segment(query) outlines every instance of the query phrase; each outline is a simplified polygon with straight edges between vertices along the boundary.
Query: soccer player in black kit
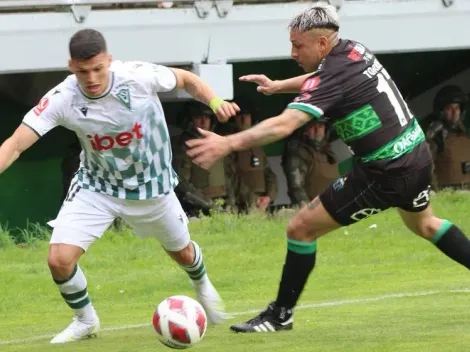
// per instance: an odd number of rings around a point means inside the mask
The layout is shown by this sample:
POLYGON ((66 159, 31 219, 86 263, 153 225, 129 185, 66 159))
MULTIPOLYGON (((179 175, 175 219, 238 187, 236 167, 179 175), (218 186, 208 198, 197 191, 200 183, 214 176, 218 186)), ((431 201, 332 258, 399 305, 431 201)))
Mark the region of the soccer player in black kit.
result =
POLYGON ((460 229, 449 221, 435 217, 431 208, 429 196, 432 166, 431 155, 422 130, 387 72, 372 53, 362 43, 338 38, 339 20, 335 7, 323 3, 317 3, 295 17, 289 25, 292 58, 298 62, 308 74, 281 81, 273 81, 263 75, 249 75, 239 79, 258 83, 258 91, 265 94, 286 93, 300 93, 279 116, 270 118, 245 131, 225 137, 201 130, 205 138, 186 142, 190 148, 187 152, 195 164, 208 168, 218 159, 232 152, 270 143, 282 139, 312 119, 327 116, 341 139, 350 147, 356 162, 351 171, 331 184, 322 194, 298 212, 290 221, 287 228, 287 252, 277 297, 262 313, 244 323, 231 326, 234 332, 270 332, 293 329, 293 311, 306 282, 315 265, 316 255, 316 240, 321 236, 392 207, 397 209, 405 225, 413 232, 434 244, 439 250, 458 263, 470 269, 470 242, 460 229))

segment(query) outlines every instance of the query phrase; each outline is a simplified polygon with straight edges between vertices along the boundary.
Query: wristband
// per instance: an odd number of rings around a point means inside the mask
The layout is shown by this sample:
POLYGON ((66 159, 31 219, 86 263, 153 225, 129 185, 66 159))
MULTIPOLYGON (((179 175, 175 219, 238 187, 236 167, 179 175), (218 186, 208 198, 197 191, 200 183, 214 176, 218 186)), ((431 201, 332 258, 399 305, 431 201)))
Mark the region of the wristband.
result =
POLYGON ((216 97, 217 98, 213 98, 210 102, 209 105, 212 111, 215 113, 217 112, 217 110, 220 106, 222 104, 225 102, 222 98, 216 97))

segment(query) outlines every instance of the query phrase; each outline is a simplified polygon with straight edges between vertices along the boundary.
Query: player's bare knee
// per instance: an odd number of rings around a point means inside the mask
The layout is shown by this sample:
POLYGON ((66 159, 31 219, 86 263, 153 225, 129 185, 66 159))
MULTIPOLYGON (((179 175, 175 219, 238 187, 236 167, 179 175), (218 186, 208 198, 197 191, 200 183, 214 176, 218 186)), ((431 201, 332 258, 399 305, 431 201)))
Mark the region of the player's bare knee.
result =
POLYGON ((64 255, 59 252, 51 252, 48 257, 48 265, 52 274, 55 279, 64 279, 68 277, 72 273, 74 268, 77 263, 76 259, 73 257, 64 255))
POLYGON ((289 222, 287 227, 286 234, 289 239, 300 241, 311 241, 315 239, 315 235, 314 231, 310 227, 309 223, 300 213, 293 217, 289 222))
POLYGON ((68 277, 73 271, 79 259, 84 250, 77 246, 62 244, 55 244, 50 246, 49 250, 48 261, 48 265, 52 274, 55 279, 64 279, 68 277))
POLYGON ((428 217, 421 220, 416 224, 416 228, 415 232, 420 236, 427 239, 432 239, 441 226, 442 220, 433 216, 432 217, 428 217))

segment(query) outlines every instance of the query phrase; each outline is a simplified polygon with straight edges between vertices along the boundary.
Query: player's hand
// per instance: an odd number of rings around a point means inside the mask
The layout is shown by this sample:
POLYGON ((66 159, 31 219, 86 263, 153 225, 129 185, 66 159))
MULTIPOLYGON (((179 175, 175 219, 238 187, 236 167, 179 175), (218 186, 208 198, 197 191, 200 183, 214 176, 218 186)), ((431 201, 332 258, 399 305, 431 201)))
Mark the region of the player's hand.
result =
POLYGON ((232 102, 228 102, 219 97, 215 97, 210 101, 209 106, 214 113, 217 117, 218 121, 224 123, 228 121, 230 117, 236 116, 240 109, 237 104, 232 102))
POLYGON ((240 81, 251 82, 258 84, 257 91, 266 95, 271 95, 276 93, 277 87, 277 81, 274 81, 270 79, 266 76, 262 74, 250 74, 252 75, 241 76, 239 79, 240 81))
POLYGON ((215 110, 215 113, 219 122, 225 123, 226 122, 232 117, 236 116, 240 109, 236 103, 223 101, 215 110))
POLYGON ((216 134, 215 133, 198 128, 198 132, 204 137, 202 138, 193 139, 185 142, 188 148, 186 154, 191 158, 193 163, 206 170, 210 168, 217 160, 226 156, 231 153, 230 145, 227 140, 227 138, 216 134))

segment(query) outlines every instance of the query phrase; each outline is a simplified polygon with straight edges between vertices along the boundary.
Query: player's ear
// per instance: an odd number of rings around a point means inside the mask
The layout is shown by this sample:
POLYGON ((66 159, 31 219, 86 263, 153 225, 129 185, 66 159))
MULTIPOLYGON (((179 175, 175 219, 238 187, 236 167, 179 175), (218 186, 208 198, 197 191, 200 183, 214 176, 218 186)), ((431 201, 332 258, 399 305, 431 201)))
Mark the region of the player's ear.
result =
POLYGON ((111 64, 113 60, 112 55, 110 54, 108 54, 108 67, 112 65, 111 64))
POLYGON ((320 35, 318 39, 320 47, 323 49, 325 49, 327 47, 328 43, 328 39, 327 37, 322 35, 321 37, 320 35))
POLYGON ((71 72, 74 73, 73 64, 72 60, 70 58, 68 61, 68 67, 71 72))

